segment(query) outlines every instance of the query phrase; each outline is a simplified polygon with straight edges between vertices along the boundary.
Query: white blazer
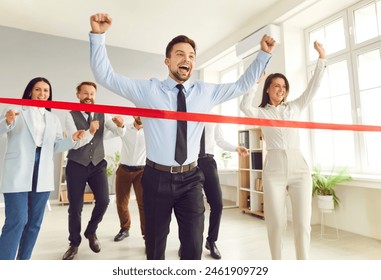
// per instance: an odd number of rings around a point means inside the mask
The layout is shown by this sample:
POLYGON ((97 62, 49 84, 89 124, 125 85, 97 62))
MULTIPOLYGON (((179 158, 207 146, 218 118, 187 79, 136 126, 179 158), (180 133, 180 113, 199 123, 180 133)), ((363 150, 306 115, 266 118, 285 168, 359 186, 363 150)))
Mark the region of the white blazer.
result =
MULTIPOLYGON (((30 107, 24 106, 15 106, 11 108, 20 113, 16 118, 14 123, 8 127, 5 118, 5 114, 10 108, 5 109, 3 113, 0 117, 0 136, 7 132, 7 144, 1 176, 0 194, 1 193, 27 192, 32 190, 32 181, 36 149, 36 143, 30 107)), ((63 138, 61 123, 56 115, 46 110, 45 115, 46 125, 41 149, 39 169, 38 172, 37 192, 54 191, 54 163, 53 156, 54 152, 61 152, 72 148, 75 143, 71 137, 63 138)))

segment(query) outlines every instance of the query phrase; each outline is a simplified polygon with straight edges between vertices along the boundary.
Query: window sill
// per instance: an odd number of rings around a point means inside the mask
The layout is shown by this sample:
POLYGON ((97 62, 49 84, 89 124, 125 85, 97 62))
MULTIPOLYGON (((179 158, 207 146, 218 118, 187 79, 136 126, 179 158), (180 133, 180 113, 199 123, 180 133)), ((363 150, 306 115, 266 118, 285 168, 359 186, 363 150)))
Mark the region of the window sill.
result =
POLYGON ((222 168, 218 167, 218 173, 221 174, 227 174, 236 173, 238 172, 238 168, 236 167, 230 167, 232 168, 228 167, 229 168, 221 167, 222 168))
POLYGON ((351 174, 353 180, 351 181, 339 184, 340 185, 353 187, 357 187, 373 189, 381 189, 381 176, 377 176, 356 174, 351 174))

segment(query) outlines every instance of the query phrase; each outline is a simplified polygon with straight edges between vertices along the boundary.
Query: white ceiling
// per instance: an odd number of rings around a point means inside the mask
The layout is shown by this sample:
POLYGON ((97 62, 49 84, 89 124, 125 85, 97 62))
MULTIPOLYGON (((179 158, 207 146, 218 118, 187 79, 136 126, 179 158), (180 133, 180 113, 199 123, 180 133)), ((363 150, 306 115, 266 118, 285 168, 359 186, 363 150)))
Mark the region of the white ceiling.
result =
POLYGON ((83 40, 88 40, 88 33, 90 29, 89 16, 98 12, 108 13, 113 19, 113 25, 108 33, 107 44, 120 47, 154 53, 163 54, 167 43, 175 36, 182 34, 188 35, 196 41, 199 54, 210 48, 225 37, 239 29, 248 21, 265 11, 280 0, 255 1, 251 0, 194 0, 190 1, 170 0, 67 0, 63 1, 41 0, 0 0, 0 25, 58 36, 83 40))
POLYGON ((232 47, 238 41, 249 35, 257 29, 262 28, 258 24, 276 23, 296 15, 302 10, 311 10, 302 18, 294 17, 298 26, 308 24, 316 16, 330 11, 327 16, 336 10, 358 0, 222 0, 194 0, 190 1, 170 0, 67 0, 63 1, 45 0, 0 0, 0 25, 15 28, 69 38, 87 41, 90 28, 89 18, 92 14, 100 12, 108 13, 113 19, 113 25, 107 33, 107 44, 119 47, 137 50, 164 55, 164 51, 167 44, 175 35, 184 34, 195 40, 197 44, 198 65, 207 62, 217 54, 223 53, 228 47, 232 47))

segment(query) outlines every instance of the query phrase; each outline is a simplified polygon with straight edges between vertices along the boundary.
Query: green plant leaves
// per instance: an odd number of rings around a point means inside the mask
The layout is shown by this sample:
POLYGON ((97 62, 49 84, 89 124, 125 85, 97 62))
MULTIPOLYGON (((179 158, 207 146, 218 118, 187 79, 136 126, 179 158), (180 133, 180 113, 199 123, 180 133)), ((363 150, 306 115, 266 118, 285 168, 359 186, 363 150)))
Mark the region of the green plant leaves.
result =
POLYGON ((321 171, 320 167, 314 167, 312 175, 312 196, 321 195, 332 195, 333 197, 335 209, 339 207, 339 203, 340 201, 336 193, 334 188, 337 184, 346 182, 352 180, 352 178, 349 174, 349 172, 346 168, 342 168, 336 171, 332 170, 330 174, 326 175, 321 171))

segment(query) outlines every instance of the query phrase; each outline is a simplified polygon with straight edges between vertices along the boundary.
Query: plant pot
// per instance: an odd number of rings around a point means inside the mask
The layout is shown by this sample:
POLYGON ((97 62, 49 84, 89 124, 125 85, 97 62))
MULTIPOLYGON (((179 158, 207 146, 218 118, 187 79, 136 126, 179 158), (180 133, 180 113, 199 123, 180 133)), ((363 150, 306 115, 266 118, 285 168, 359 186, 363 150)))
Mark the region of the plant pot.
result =
POLYGON ((224 168, 229 168, 230 166, 230 159, 225 159, 223 160, 224 166, 224 168))
POLYGON ((111 194, 109 195, 110 203, 111 204, 115 203, 116 199, 116 194, 111 194))
POLYGON ((113 174, 109 176, 108 175, 108 180, 109 194, 115 194, 115 173, 113 174))
POLYGON ((320 195, 318 195, 318 208, 319 208, 321 212, 328 213, 332 212, 334 209, 334 205, 333 196, 331 195, 324 196, 320 195))

